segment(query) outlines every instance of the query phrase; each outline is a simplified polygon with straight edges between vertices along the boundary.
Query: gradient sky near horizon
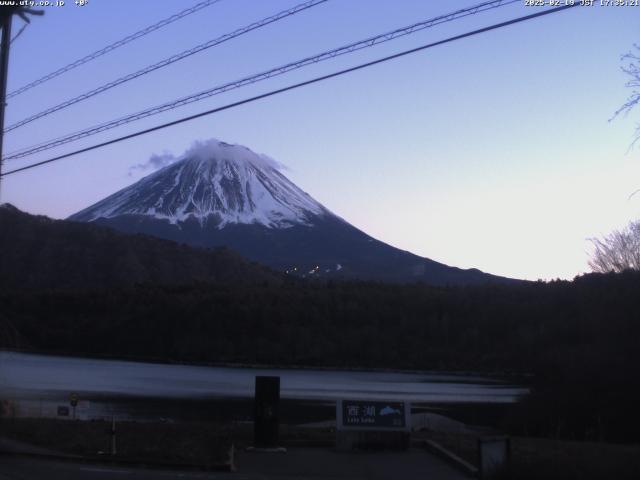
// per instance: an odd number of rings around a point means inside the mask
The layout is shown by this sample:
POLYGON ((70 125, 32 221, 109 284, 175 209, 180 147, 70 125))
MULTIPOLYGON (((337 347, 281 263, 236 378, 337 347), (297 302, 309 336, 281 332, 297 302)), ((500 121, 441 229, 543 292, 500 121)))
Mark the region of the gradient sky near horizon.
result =
MULTIPOLYGON (((640 152, 629 148, 640 112, 608 121, 629 94, 619 58, 640 41, 640 7, 600 6, 599 0, 593 7, 580 7, 444 45, 387 63, 4 178, 1 199, 29 212, 63 218, 130 184, 152 171, 132 167, 147 162, 152 155, 181 154, 196 140, 212 138, 242 144, 287 166, 283 173, 329 209, 371 235, 394 246, 456 267, 475 267, 494 274, 530 279, 571 278, 588 270, 589 240, 640 217, 640 195, 628 197, 640 187, 640 152)), ((474 4, 480 1, 404 0, 333 0, 196 55, 6 134, 6 153, 319 52, 474 4)), ((189 0, 90 0, 82 8, 67 0, 65 7, 47 7, 11 45, 9 92, 74 60, 198 2, 189 0)), ((7 125, 113 79, 301 2, 278 0, 222 0, 216 4, 10 100, 6 112, 7 125)), ((6 161, 6 170, 353 65, 546 8, 525 6, 525 1, 448 23, 384 44, 215 97, 24 159, 6 161)), ((13 33, 23 25, 16 17, 13 33)))

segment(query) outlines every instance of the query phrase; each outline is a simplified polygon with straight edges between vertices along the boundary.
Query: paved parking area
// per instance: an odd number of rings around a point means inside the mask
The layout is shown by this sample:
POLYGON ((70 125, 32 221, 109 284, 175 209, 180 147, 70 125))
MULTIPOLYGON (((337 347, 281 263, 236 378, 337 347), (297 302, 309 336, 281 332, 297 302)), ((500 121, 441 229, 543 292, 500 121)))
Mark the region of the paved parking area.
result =
POLYGON ((238 452, 237 457, 238 473, 248 475, 252 478, 258 478, 271 480, 290 479, 359 479, 375 480, 398 479, 408 480, 417 479, 460 480, 469 478, 443 461, 422 449, 414 449, 404 452, 360 452, 346 453, 317 448, 303 448, 299 449, 291 449, 286 453, 260 453, 238 452))
POLYGON ((399 479, 408 480, 417 479, 460 480, 469 478, 424 450, 414 449, 407 452, 353 453, 339 453, 326 449, 291 449, 286 453, 257 453, 239 452, 237 456, 238 471, 233 473, 189 471, 156 470, 145 468, 108 465, 96 465, 66 461, 0 455, 0 480, 105 480, 116 479, 139 480, 164 479, 171 480, 304 480, 342 479, 366 480, 399 479))

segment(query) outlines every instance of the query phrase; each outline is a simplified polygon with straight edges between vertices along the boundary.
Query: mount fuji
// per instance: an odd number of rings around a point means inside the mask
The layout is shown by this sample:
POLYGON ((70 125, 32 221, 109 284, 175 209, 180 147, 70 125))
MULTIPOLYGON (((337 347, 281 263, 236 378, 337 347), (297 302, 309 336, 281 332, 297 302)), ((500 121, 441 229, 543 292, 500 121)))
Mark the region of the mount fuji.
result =
POLYGON ((267 156, 258 154, 243 146, 211 140, 196 143, 183 157, 72 216, 68 220, 96 223, 129 233, 143 233, 199 247, 228 246, 248 258, 293 275, 318 278, 356 278, 396 282, 421 281, 432 284, 471 284, 510 281, 475 269, 465 270, 445 265, 390 246, 369 236, 330 211, 281 174, 279 163, 267 156))

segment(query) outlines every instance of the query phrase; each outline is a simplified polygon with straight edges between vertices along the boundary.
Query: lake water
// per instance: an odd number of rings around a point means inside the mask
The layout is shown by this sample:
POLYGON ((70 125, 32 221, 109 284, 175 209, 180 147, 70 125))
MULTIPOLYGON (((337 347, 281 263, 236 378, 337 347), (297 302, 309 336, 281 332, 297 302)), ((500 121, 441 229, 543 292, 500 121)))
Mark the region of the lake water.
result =
POLYGON ((169 398, 237 397, 253 397, 255 375, 276 375, 281 377, 281 397, 306 400, 333 400, 343 398, 377 398, 405 400, 417 402, 473 402, 506 403, 513 402, 528 390, 518 386, 507 385, 488 378, 456 375, 317 370, 237 368, 160 364, 39 355, 8 352, 0 352, 0 388, 4 395, 35 398, 52 397, 67 397, 71 391, 90 395, 120 395, 169 398))
POLYGON ((321 370, 234 368, 162 364, 0 352, 0 399, 8 399, 20 406, 20 416, 54 416, 58 405, 69 405, 69 396, 74 391, 80 400, 77 414, 81 417, 93 418, 110 412, 131 413, 133 409, 148 410, 154 405, 177 405, 189 401, 193 406, 205 402, 253 398, 255 375, 276 375, 281 377, 281 397, 290 401, 317 402, 325 403, 344 398, 363 399, 403 400, 419 403, 481 403, 504 404, 516 401, 527 389, 478 376, 321 370), (136 402, 136 398, 148 399, 142 404, 136 402))

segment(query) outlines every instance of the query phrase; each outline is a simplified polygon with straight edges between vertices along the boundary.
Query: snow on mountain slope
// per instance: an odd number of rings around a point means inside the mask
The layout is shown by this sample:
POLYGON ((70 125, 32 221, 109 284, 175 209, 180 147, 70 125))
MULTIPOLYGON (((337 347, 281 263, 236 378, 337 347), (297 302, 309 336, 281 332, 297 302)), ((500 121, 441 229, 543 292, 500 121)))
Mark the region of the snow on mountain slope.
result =
POLYGON ((204 224, 214 223, 219 228, 232 224, 258 224, 270 228, 286 228, 296 225, 308 225, 314 216, 332 215, 329 211, 281 174, 277 162, 264 155, 260 155, 243 146, 229 144, 215 140, 197 143, 179 160, 75 214, 69 219, 81 221, 93 221, 101 218, 106 219, 126 215, 138 215, 147 216, 177 224, 193 218, 204 224))

